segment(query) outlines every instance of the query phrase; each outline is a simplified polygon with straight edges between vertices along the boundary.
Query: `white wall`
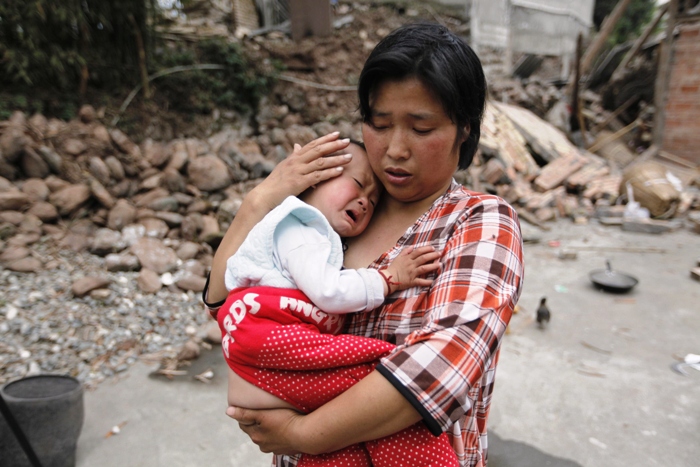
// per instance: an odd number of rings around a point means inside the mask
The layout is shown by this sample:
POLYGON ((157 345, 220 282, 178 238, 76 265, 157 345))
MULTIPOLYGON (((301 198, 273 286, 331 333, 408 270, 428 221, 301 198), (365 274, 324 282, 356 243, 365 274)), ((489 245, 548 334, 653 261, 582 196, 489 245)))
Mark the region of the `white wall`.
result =
POLYGON ((594 0, 472 0, 471 11, 471 25, 472 41, 477 49, 480 45, 506 49, 510 48, 511 51, 545 55, 571 56, 575 51, 577 35, 582 31, 586 37, 592 25, 594 0))

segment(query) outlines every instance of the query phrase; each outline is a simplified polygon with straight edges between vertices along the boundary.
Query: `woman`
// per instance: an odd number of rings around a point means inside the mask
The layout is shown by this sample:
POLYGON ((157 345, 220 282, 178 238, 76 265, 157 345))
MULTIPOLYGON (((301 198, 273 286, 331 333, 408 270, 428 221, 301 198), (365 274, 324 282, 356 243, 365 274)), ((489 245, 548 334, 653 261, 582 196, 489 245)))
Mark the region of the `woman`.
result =
MULTIPOLYGON (((468 167, 477 148, 487 86, 479 60, 465 43, 442 26, 424 23, 405 26, 385 37, 368 57, 360 77, 359 94, 364 139, 371 167, 386 189, 369 226, 362 235, 348 241, 344 266, 381 268, 407 248, 429 245, 440 253, 440 267, 430 288, 414 288, 390 295, 382 308, 353 316, 347 332, 397 343, 397 351, 382 360, 375 371, 344 393, 306 416, 287 409, 258 411, 229 407, 226 411, 264 452, 275 452, 278 466, 296 466, 295 453, 318 454, 389 436, 421 421, 436 435, 447 431, 461 466, 485 466, 487 457, 486 426, 499 346, 522 286, 522 244, 515 210, 495 196, 469 192, 452 180, 454 171, 468 167)), ((253 225, 287 196, 298 194, 311 185, 338 174, 348 159, 343 156, 324 157, 348 146, 335 133, 299 147, 269 177, 248 195, 215 256, 206 297, 210 304, 227 297, 223 279, 226 259, 234 253, 253 225)))

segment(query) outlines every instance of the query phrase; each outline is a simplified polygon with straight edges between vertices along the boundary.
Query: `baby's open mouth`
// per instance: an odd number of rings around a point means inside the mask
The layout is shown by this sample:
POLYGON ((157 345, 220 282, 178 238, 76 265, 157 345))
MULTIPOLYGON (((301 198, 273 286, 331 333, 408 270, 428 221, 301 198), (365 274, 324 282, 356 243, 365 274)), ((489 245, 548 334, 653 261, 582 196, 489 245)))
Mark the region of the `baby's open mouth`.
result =
POLYGON ((351 210, 347 210, 346 213, 348 216, 349 217, 355 222, 357 221, 357 217, 351 210))

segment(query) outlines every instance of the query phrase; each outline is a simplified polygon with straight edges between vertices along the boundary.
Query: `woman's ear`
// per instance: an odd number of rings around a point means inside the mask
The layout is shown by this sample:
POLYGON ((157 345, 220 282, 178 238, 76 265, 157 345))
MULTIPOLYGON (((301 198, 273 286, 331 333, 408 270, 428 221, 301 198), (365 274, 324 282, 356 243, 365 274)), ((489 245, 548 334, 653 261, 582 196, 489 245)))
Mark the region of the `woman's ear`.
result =
POLYGON ((462 136, 460 144, 464 143, 468 138, 470 134, 471 128, 469 123, 467 123, 462 131, 462 136))

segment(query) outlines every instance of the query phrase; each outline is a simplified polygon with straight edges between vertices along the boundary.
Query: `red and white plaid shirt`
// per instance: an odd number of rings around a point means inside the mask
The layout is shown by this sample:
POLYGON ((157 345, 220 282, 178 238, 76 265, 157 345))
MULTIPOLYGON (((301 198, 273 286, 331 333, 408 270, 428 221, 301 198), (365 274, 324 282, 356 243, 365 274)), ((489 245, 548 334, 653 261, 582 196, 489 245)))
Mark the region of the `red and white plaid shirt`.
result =
MULTIPOLYGON (((496 196, 468 191, 454 181, 447 193, 437 200, 398 241, 395 246, 370 265, 377 268, 387 266, 404 248, 430 245, 441 253, 440 267, 430 288, 412 288, 390 295, 383 306, 370 312, 352 314, 347 329, 348 333, 381 339, 398 345, 396 352, 383 359, 377 368, 414 406, 423 416, 424 421, 433 434, 447 431, 462 467, 485 467, 487 457, 486 423, 489 411, 500 344, 521 291, 523 276, 522 243, 517 215, 512 207, 496 196)), ((279 467, 291 467, 297 465, 294 457, 278 456, 273 464, 279 467)))

